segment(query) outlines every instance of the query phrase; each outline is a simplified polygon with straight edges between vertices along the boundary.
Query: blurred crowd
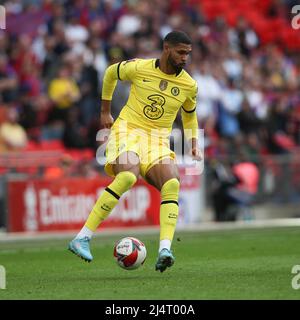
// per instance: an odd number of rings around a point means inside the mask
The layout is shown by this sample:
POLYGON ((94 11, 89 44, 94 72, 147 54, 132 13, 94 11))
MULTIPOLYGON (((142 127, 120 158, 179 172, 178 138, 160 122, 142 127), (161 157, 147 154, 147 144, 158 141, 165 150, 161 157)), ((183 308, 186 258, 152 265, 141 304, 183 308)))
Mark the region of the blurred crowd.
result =
MULTIPOLYGON (((107 66, 113 63, 131 58, 159 58, 164 36, 173 29, 179 29, 188 33, 193 41, 193 52, 187 70, 197 81, 199 86, 197 111, 200 127, 205 129, 205 145, 208 158, 241 152, 251 157, 271 153, 278 154, 295 152, 300 144, 300 50, 290 50, 281 43, 264 43, 252 24, 243 16, 238 16, 234 26, 220 15, 210 20, 202 9, 200 0, 150 0, 21 0, 3 1, 7 15, 7 30, 0 30, 0 152, 25 148, 30 141, 61 140, 66 148, 97 148, 96 135, 99 125, 100 99, 103 74, 107 66)), ((269 0, 264 14, 275 18, 279 15, 289 23, 292 1, 269 0)), ((126 101, 129 88, 127 84, 120 82, 115 93, 112 107, 115 118, 126 101)), ((179 116, 175 125, 181 127, 179 116)))

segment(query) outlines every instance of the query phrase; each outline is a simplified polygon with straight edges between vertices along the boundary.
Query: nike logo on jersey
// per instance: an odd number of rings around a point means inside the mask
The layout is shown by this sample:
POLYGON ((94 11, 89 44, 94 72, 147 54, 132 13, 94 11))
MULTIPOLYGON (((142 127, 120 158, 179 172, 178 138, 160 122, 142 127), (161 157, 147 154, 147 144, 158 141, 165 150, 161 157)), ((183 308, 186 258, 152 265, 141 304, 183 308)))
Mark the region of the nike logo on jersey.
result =
POLYGON ((153 82, 151 80, 143 79, 143 82, 153 82))

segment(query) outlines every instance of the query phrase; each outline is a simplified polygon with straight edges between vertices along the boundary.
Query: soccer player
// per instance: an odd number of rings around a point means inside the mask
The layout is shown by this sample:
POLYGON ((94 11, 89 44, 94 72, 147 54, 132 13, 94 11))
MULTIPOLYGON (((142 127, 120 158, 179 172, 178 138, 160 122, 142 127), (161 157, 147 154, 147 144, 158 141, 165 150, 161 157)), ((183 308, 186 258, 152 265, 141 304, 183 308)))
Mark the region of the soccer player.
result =
POLYGON ((160 218, 160 241, 158 258, 156 264, 156 270, 162 272, 173 265, 175 259, 171 249, 171 245, 175 231, 178 214, 178 198, 180 185, 178 171, 175 159, 175 153, 169 149, 169 136, 171 132, 173 123, 179 110, 181 111, 184 130, 191 146, 191 152, 194 159, 200 160, 200 152, 197 141, 197 132, 198 126, 196 112, 196 102, 197 82, 183 69, 192 50, 191 39, 182 31, 172 31, 164 38, 163 49, 160 59, 134 59, 114 64, 108 67, 104 76, 102 94, 101 123, 102 127, 111 129, 105 153, 106 157, 105 172, 115 178, 101 195, 94 206, 85 224, 79 233, 69 244, 69 249, 89 263, 93 258, 90 251, 89 243, 92 236, 100 224, 109 214, 119 201, 120 197, 134 185, 140 175, 149 183, 155 186, 161 193, 160 218), (129 98, 115 122, 111 115, 111 100, 118 80, 131 82, 131 88, 129 98))

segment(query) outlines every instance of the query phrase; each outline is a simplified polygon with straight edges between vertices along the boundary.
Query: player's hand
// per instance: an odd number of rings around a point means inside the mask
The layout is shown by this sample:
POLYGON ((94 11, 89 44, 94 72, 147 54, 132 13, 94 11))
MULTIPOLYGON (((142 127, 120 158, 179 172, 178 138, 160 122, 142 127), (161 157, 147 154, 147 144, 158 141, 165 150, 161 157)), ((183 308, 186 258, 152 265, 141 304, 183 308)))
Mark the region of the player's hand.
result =
POLYGON ((114 122, 114 120, 110 112, 101 112, 100 117, 100 124, 102 128, 105 128, 110 129, 112 126, 114 122))
POLYGON ((191 149, 191 153, 193 158, 193 160, 200 161, 202 160, 202 155, 200 149, 199 150, 198 146, 196 146, 191 149))

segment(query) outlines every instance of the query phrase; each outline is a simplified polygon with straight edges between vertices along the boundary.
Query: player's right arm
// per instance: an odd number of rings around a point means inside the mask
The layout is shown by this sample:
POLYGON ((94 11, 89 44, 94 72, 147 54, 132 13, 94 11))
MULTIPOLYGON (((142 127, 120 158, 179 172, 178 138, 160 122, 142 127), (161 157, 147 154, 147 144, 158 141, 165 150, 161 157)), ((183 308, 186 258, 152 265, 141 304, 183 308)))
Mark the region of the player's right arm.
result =
POLYGON ((199 161, 202 159, 198 145, 198 123, 196 109, 196 98, 198 89, 196 81, 188 97, 184 103, 182 107, 182 119, 184 131, 185 135, 189 142, 191 146, 191 153, 194 159, 199 161))
POLYGON ((100 122, 102 127, 106 128, 110 128, 113 124, 114 120, 111 114, 111 102, 113 94, 117 84, 117 80, 123 80, 132 81, 136 73, 137 69, 137 60, 127 60, 129 61, 124 61, 112 65, 107 68, 104 75, 103 82, 102 92, 101 113, 100 122))
POLYGON ((102 128, 105 128, 110 129, 113 124, 114 120, 111 114, 111 101, 109 100, 103 100, 102 98, 101 103, 101 107, 100 120, 100 124, 102 128))

